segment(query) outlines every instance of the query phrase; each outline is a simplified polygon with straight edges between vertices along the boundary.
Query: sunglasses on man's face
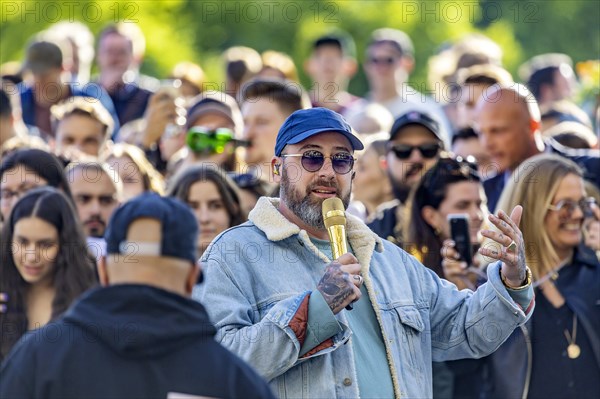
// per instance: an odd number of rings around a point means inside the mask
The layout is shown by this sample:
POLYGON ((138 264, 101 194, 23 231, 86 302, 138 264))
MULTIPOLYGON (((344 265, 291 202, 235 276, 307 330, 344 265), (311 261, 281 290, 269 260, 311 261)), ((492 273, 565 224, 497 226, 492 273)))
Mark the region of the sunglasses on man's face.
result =
POLYGON ((396 58, 394 57, 368 57, 368 62, 372 64, 379 65, 390 66, 396 62, 396 58))
POLYGON ((326 158, 330 158, 332 163, 333 170, 338 174, 348 174, 353 168, 354 162, 355 160, 351 153, 341 152, 327 157, 319 151, 314 150, 310 150, 300 154, 286 154, 281 157, 301 157, 301 164, 306 171, 311 172, 319 171, 323 167, 326 158))
POLYGON ((416 149, 419 151, 422 157, 430 159, 435 157, 439 152, 441 148, 440 143, 433 143, 429 144, 425 144, 418 146, 414 146, 401 144, 397 144, 390 147, 389 151, 393 152, 397 158, 402 160, 407 159, 411 156, 412 152, 416 149))

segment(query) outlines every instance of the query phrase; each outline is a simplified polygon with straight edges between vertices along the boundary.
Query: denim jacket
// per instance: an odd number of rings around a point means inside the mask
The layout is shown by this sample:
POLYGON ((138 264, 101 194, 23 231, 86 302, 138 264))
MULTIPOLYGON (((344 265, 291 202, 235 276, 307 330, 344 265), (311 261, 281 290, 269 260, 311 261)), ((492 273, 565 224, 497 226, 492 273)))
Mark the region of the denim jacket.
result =
MULTIPOLYGON (((359 397, 352 345, 345 345, 352 337, 344 310, 335 315, 343 330, 333 337, 333 346, 299 359, 301 345, 289 325, 303 299, 316 287, 324 272, 324 266, 331 261, 314 246, 306 232, 283 217, 277 209, 278 199, 262 197, 249 216, 249 221, 226 231, 216 238, 201 258, 205 273, 205 282, 195 289, 193 297, 203 303, 218 331, 217 340, 250 364, 269 381, 276 395, 283 398, 330 398, 359 397)), ((454 285, 441 279, 400 248, 379 238, 361 220, 347 214, 347 236, 349 244, 362 267, 364 282, 381 329, 396 397, 432 397, 431 362, 485 356, 499 347, 515 328, 525 322, 532 312, 526 314, 511 298, 501 282, 498 263, 488 268, 489 281, 474 292, 468 290, 458 291, 454 285)))

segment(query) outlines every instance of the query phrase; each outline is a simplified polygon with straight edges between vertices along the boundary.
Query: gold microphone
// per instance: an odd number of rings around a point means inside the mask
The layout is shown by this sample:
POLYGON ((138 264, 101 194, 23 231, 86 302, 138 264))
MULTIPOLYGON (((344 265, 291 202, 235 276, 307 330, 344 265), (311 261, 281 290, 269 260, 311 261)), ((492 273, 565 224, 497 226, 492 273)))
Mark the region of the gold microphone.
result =
POLYGON ((345 229, 346 227, 346 221, 344 205, 339 197, 334 197, 323 200, 322 207, 322 211, 324 223, 329 235, 333 257, 334 261, 342 255, 347 252, 346 235, 345 229))
MULTIPOLYGON (((344 254, 348 252, 346 238, 346 224, 345 209, 343 203, 339 197, 333 197, 324 200, 322 204, 322 213, 325 226, 328 231, 332 252, 333 260, 337 259, 344 254)), ((347 310, 352 310, 353 308, 352 304, 348 304, 346 307, 347 310)))

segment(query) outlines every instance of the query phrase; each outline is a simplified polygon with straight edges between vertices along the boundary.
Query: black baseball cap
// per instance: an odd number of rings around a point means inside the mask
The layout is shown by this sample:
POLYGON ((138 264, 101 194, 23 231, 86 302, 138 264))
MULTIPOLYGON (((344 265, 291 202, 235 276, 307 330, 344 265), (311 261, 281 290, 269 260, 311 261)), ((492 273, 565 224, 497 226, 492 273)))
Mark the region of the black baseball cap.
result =
POLYGON ((400 132, 405 127, 411 125, 419 125, 424 127, 433 133, 439 140, 443 142, 443 138, 441 136, 440 127, 439 123, 427 114, 416 111, 411 111, 402 115, 396 119, 390 131, 390 140, 393 140, 400 132))

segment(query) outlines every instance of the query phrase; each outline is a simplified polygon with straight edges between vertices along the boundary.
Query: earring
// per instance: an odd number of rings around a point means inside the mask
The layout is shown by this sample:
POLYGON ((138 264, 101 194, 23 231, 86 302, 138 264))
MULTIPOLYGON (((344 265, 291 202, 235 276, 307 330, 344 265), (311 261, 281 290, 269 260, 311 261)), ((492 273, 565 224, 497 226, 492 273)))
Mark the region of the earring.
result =
POLYGON ((274 166, 273 164, 273 174, 275 175, 279 175, 279 169, 280 165, 279 164, 275 164, 274 166))
POLYGON ((443 232, 442 231, 439 227, 435 227, 434 230, 434 234, 437 236, 441 236, 439 235, 443 232))

